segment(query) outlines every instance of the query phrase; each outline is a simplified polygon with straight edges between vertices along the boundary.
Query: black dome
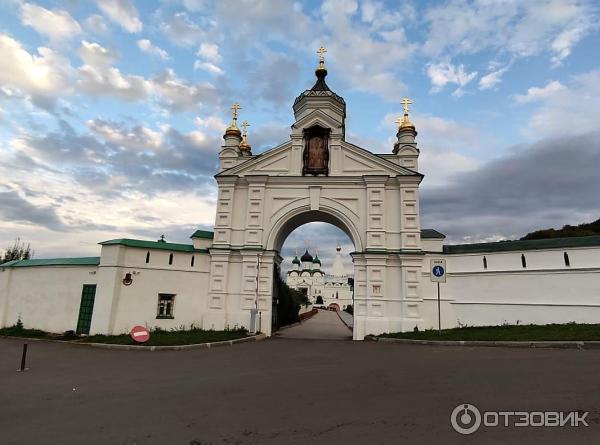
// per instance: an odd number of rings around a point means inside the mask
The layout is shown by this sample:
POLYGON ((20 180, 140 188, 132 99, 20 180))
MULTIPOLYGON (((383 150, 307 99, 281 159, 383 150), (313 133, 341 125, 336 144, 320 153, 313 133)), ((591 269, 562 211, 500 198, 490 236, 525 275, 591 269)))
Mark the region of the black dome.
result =
POLYGON ((308 250, 306 250, 305 254, 302 255, 301 260, 303 262, 311 262, 313 261, 313 257, 309 254, 308 250))

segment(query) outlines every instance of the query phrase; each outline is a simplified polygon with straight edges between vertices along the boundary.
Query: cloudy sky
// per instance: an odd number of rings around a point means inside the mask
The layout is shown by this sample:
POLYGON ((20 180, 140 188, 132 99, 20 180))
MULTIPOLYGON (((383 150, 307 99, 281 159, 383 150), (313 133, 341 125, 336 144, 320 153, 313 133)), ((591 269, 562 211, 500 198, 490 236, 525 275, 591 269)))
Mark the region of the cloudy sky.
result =
MULTIPOLYGON (((98 241, 120 237, 155 239, 163 232, 171 242, 186 242, 194 228, 211 228, 214 221, 216 160, 232 101, 242 103, 241 117, 250 121, 249 140, 257 154, 288 138, 294 97, 314 82, 315 50, 322 44, 327 47, 328 84, 348 103, 347 139, 374 152, 391 152, 395 132, 393 121, 401 111, 399 100, 406 95, 414 100, 413 120, 419 133, 420 169, 425 175, 421 195, 422 225, 444 231, 453 243, 517 237, 533 229, 579 223, 600 218, 600 120, 599 3, 585 0, 530 1, 504 0, 458 1, 249 1, 167 0, 161 1, 75 0, 28 2, 2 0, 0 8, 0 249, 17 237, 32 242, 38 257, 98 254, 98 241)), ((341 232, 317 224, 291 236, 285 248, 303 247, 305 238, 331 255, 336 241, 348 244, 341 232)))

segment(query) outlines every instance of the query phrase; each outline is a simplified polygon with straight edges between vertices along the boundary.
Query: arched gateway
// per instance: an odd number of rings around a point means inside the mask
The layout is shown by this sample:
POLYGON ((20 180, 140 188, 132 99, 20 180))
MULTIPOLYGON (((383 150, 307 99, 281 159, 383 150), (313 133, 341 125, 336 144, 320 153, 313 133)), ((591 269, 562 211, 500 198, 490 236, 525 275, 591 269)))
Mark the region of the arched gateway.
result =
POLYGON ((220 170, 216 177, 219 189, 213 244, 210 250, 209 308, 205 316, 205 326, 249 325, 251 309, 258 308, 261 314, 261 329, 270 336, 274 269, 282 260, 279 253, 287 236, 300 225, 314 221, 328 222, 342 229, 354 243, 354 339, 363 339, 365 335, 411 329, 422 324, 419 278, 423 261, 420 236, 418 188, 423 176, 417 172, 418 152, 415 141, 416 131, 409 121, 407 110, 397 133, 398 141, 389 154, 374 154, 345 140, 346 105, 344 99, 331 91, 325 82, 327 72, 322 61, 316 71, 317 80, 314 86, 297 97, 293 106, 295 121, 288 141, 259 155, 253 155, 246 139, 237 126, 237 111, 239 106, 235 104, 232 124, 227 128, 220 154, 220 170))

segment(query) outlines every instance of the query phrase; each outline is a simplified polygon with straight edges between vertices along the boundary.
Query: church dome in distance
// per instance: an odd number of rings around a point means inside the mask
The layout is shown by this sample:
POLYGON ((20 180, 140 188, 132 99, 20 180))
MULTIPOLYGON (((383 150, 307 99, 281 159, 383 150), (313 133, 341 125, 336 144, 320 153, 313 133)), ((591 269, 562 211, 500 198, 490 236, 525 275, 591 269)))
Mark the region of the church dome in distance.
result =
POLYGON ((318 254, 314 257, 313 262, 314 263, 319 263, 317 264, 321 265, 321 262, 319 258, 318 259, 318 254))
POLYGON ((292 264, 300 264, 300 260, 298 259, 297 254, 292 261, 292 264))
POLYGON ((308 251, 307 249, 303 255, 302 254, 301 261, 304 262, 312 262, 313 260, 313 258, 308 251))

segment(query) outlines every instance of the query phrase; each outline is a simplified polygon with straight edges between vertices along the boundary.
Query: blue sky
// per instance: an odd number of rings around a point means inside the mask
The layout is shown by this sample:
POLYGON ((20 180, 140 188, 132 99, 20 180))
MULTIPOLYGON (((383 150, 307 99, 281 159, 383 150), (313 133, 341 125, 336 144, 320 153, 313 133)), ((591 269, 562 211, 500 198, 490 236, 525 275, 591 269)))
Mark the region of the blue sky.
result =
MULTIPOLYGON (((347 139, 375 152, 390 152, 402 96, 414 99, 412 119, 419 133, 420 169, 426 176, 422 186, 422 226, 438 228, 454 242, 488 240, 521 236, 529 230, 597 219, 600 203, 594 191, 598 181, 595 168, 600 166, 599 127, 600 86, 598 4, 591 1, 363 1, 214 1, 194 0, 143 2, 109 0, 24 2, 4 0, 0 6, 0 145, 0 248, 18 236, 34 244, 38 256, 97 254, 97 241, 119 237, 157 238, 163 232, 170 241, 185 242, 193 229, 213 225, 215 186, 212 177, 231 102, 242 103, 241 118, 250 121, 249 140, 256 154, 288 138, 294 97, 313 83, 319 45, 327 47, 328 85, 348 103, 347 139)), ((336 238, 325 230, 323 239, 336 238)))

